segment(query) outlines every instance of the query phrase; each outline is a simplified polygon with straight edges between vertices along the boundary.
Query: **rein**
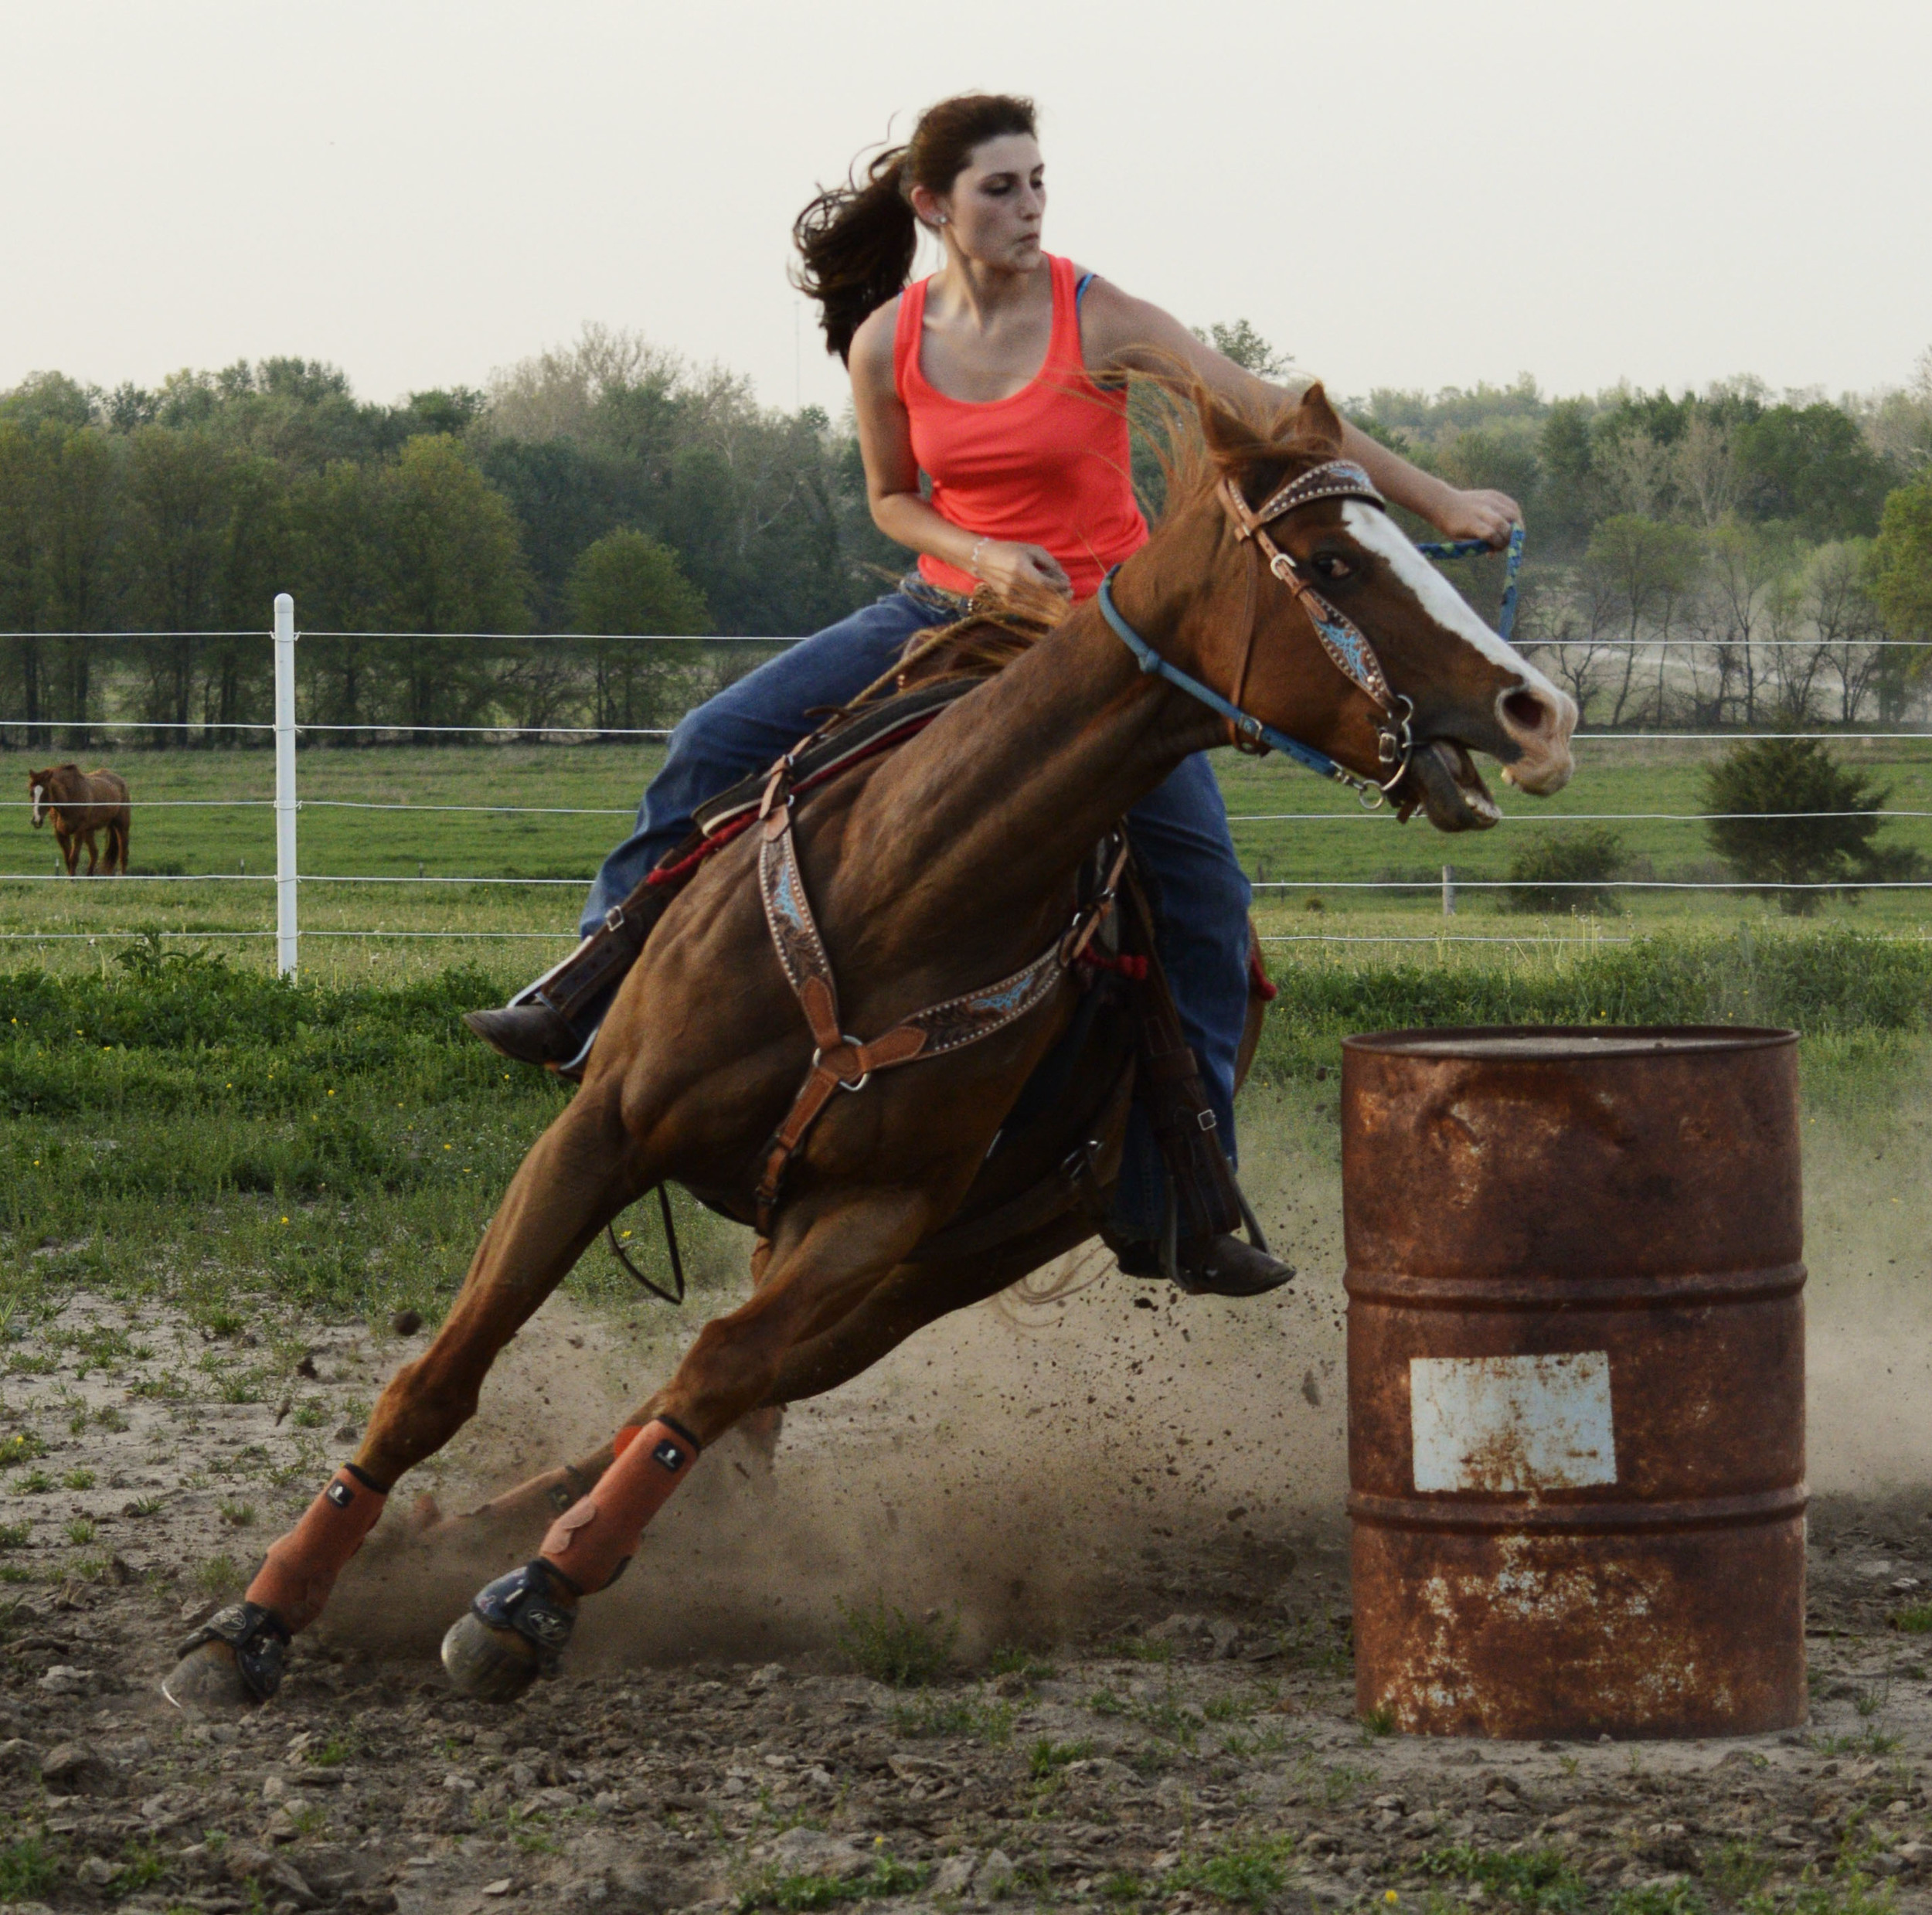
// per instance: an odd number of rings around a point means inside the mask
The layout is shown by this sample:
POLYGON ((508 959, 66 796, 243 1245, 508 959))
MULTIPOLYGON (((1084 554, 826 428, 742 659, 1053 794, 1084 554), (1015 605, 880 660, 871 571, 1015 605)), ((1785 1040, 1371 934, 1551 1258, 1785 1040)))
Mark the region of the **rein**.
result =
MULTIPOLYGON (((1512 528, 1507 549, 1505 589, 1498 612, 1498 634, 1506 645, 1511 642, 1517 602, 1519 573, 1522 565, 1526 534, 1524 528, 1520 524, 1512 528)), ((1466 539, 1456 541, 1425 543, 1417 546, 1421 555, 1431 560, 1449 560, 1495 553, 1495 548, 1483 539, 1466 539)))
MULTIPOLYGON (((1330 660, 1372 703, 1381 716, 1377 737, 1379 760, 1393 769, 1385 780, 1364 778, 1318 748, 1284 733, 1166 660, 1121 614, 1111 590, 1117 565, 1104 578, 1097 598, 1104 618, 1135 658, 1142 672, 1161 677, 1227 719, 1236 748, 1258 754, 1272 750, 1355 791, 1366 809, 1376 809, 1407 774, 1413 753, 1412 700, 1391 689, 1372 645, 1359 628, 1315 590, 1293 556, 1277 546, 1266 528, 1300 506, 1328 498, 1356 498, 1386 511, 1386 502, 1363 469, 1349 461, 1328 461, 1282 485, 1258 508, 1250 509, 1230 478, 1222 478, 1216 494, 1235 526, 1236 541, 1251 541, 1268 570, 1295 595, 1330 660)), ((1499 632, 1506 643, 1512 625, 1525 533, 1519 526, 1512 529, 1499 632)), ((1494 549, 1484 541, 1471 539, 1422 546, 1422 555, 1434 559, 1461 558, 1494 549)), ((1251 619, 1236 685, 1237 698, 1247 679, 1259 622, 1251 619)))

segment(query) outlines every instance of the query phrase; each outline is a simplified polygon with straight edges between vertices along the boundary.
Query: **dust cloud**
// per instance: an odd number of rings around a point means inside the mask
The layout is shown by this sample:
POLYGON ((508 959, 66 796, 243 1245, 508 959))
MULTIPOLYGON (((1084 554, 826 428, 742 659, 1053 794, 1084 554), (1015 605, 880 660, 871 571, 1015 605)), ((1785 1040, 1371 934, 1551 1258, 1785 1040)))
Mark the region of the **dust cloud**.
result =
MULTIPOLYGON (((1274 1243, 1303 1273, 1291 1291, 1246 1302, 1173 1296, 1164 1285, 1123 1280, 1096 1248, 1060 1267, 1072 1292, 1049 1304, 1008 1296, 936 1325, 845 1389, 791 1409, 774 1463, 734 1437, 716 1446, 652 1526, 622 1581, 585 1611, 572 1658, 577 1665, 774 1658, 825 1651, 837 1635, 840 1605, 871 1599, 957 1616, 962 1651, 1092 1633, 1170 1611, 1237 1609, 1310 1614, 1338 1566, 1346 1465, 1340 1194, 1332 1103, 1294 1105, 1258 1092, 1244 1110, 1248 1181, 1274 1243)), ((1932 1186, 1932 1087, 1921 1070, 1879 1102, 1821 1103, 1805 1121, 1811 1480, 1816 1492, 1883 1496, 1932 1481, 1932 1302, 1924 1244, 1932 1186)), ((555 1298, 499 1362, 476 1420, 423 1475, 447 1512, 464 1509, 599 1444, 670 1370, 702 1315, 670 1328, 668 1313, 597 1315, 555 1298)), ((393 1515, 345 1580, 330 1620, 338 1638, 425 1650, 484 1580, 533 1553, 539 1532, 512 1536, 452 1522, 415 1539, 393 1515)))
POLYGON ((1932 1066, 1922 1060, 1845 1108, 1823 1097, 1808 1106, 1804 1119, 1808 1285, 1808 1464, 1813 1492, 1883 1498, 1932 1485, 1932 1066))

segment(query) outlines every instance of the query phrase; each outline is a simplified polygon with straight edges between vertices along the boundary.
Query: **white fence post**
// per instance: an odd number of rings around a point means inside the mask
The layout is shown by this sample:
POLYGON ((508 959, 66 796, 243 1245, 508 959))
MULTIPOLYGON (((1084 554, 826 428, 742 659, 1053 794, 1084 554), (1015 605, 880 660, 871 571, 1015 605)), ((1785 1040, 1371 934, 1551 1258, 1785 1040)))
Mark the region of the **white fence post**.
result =
POLYGON ((277 975, 292 978, 298 964, 298 879, 295 696, 295 632, 293 596, 282 592, 274 600, 274 662, 276 782, 277 975))
POLYGON ((1452 866, 1444 863, 1441 872, 1441 913, 1447 917, 1456 913, 1456 897, 1452 866))

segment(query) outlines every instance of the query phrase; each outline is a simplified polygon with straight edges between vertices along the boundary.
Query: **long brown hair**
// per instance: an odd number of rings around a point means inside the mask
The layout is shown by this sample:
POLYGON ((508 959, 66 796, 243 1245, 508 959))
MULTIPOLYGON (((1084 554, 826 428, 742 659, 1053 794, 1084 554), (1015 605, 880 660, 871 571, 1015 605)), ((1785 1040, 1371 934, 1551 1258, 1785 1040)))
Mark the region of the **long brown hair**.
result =
POLYGON ((1035 108, 1032 100, 1015 95, 972 94, 944 100, 922 113, 907 143, 884 149, 862 170, 856 161, 845 185, 821 190, 794 222, 794 239, 801 259, 794 282, 820 304, 828 350, 848 362, 852 335, 864 319, 904 288, 915 254, 918 224, 909 196, 915 185, 940 194, 949 192, 975 147, 993 138, 1036 133, 1035 108))

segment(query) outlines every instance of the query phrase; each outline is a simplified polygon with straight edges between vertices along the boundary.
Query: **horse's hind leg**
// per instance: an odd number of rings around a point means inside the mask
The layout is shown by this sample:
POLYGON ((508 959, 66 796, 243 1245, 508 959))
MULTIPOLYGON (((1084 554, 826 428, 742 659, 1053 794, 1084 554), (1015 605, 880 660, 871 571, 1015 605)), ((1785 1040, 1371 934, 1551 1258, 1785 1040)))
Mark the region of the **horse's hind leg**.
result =
POLYGON ((117 819, 110 828, 109 855, 108 861, 110 875, 126 875, 128 866, 131 835, 131 819, 124 816, 117 819))
POLYGON ((1077 1213, 1055 1220, 997 1251, 936 1264, 902 1264, 843 1319, 790 1351, 764 1403, 772 1408, 829 1392, 868 1369, 917 1332, 944 1316, 989 1298, 1093 1236, 1093 1224, 1077 1213))
MULTIPOLYGON (((931 1264, 900 1264, 857 1304, 822 1328, 811 1330, 787 1350, 776 1378, 760 1405, 743 1415, 735 1427, 767 1455, 774 1447, 784 1405, 830 1392, 872 1366, 915 1332, 940 1318, 985 1300, 1090 1238, 1093 1225, 1082 1213, 1070 1213, 994 1252, 931 1264)), ((454 1521, 488 1525, 499 1545, 512 1552, 522 1546, 512 1540, 521 1533, 533 1545, 556 1515, 592 1492, 615 1458, 613 1444, 608 1441, 591 1453, 522 1482, 454 1521)), ((624 1427, 641 1429, 659 1418, 669 1403, 669 1385, 655 1391, 628 1417, 624 1427)))
POLYGON ((447 1442, 474 1411, 482 1381, 497 1355, 548 1296, 607 1220, 646 1189, 617 1115, 621 1084, 614 1079, 580 1093, 527 1155, 485 1233, 454 1308, 428 1351, 398 1371, 383 1392, 354 1461, 340 1469, 294 1529, 273 1545, 242 1602, 216 1617, 182 1649, 183 1660, 164 1688, 172 1700, 199 1706, 265 1698, 278 1683, 289 1640, 320 1615, 337 1577, 374 1526, 397 1478, 447 1442))
MULTIPOLYGON (((734 1427, 767 1455, 774 1448, 784 1405, 829 1392, 871 1366, 916 1332, 941 1317, 984 1301, 1088 1239, 1093 1230, 1085 1217, 1070 1214, 996 1252, 937 1264, 901 1264, 828 1327, 808 1332, 791 1347, 761 1403, 741 1417, 734 1427)), ((594 1492, 616 1458, 614 1442, 607 1441, 597 1450, 518 1485, 453 1522, 474 1527, 501 1561, 533 1548, 558 1516, 594 1492)), ((624 1430, 642 1430, 662 1418, 670 1404, 671 1385, 655 1391, 626 1418, 624 1430)))
POLYGON ((792 1347, 849 1313, 927 1230, 930 1202, 920 1193, 842 1192, 801 1229, 782 1239, 764 1282, 744 1305, 706 1325, 667 1386, 645 1406, 645 1421, 621 1430, 594 1485, 552 1522, 536 1560, 488 1586, 444 1638, 444 1662, 461 1692, 486 1699, 509 1699, 554 1665, 570 1631, 578 1600, 608 1586, 628 1560, 643 1530, 699 1455, 747 1413, 767 1401, 792 1347))

